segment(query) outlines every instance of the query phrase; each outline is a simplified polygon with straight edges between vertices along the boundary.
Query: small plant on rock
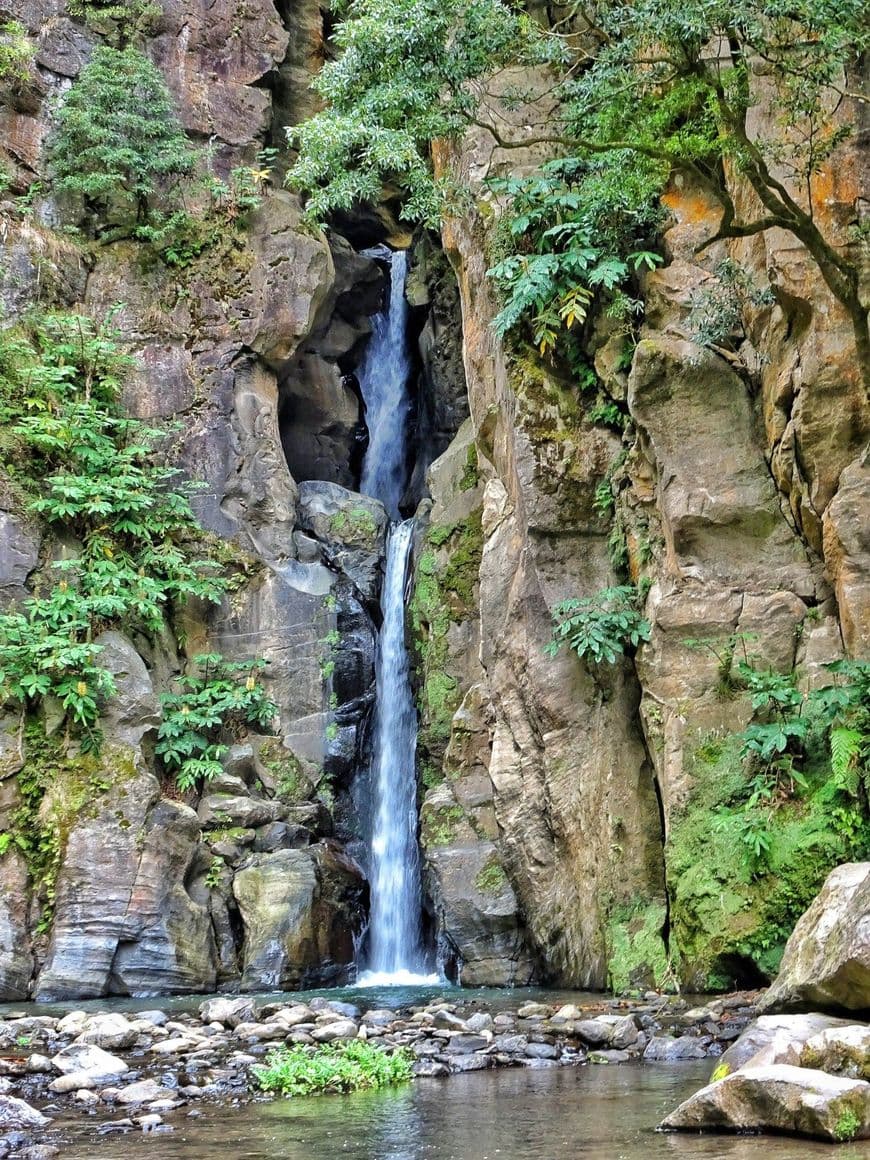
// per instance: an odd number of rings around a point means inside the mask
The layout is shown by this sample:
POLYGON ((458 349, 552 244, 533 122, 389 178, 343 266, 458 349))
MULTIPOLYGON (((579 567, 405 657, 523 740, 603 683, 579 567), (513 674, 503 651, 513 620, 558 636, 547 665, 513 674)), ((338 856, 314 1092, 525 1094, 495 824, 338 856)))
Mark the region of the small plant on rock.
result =
POLYGON ((581 658, 595 662, 613 663, 630 648, 636 648, 641 642, 650 640, 651 626, 637 607, 637 590, 631 585, 604 588, 592 597, 562 601, 551 610, 555 624, 552 640, 545 649, 553 657, 565 643, 581 658))
POLYGON ((163 719, 159 728, 156 750, 168 772, 174 773, 178 789, 188 791, 217 777, 222 771, 221 759, 227 749, 227 739, 241 735, 251 726, 270 731, 277 709, 260 680, 267 661, 260 659, 243 662, 228 662, 219 654, 201 654, 192 659, 200 672, 176 678, 180 691, 162 695, 163 719))

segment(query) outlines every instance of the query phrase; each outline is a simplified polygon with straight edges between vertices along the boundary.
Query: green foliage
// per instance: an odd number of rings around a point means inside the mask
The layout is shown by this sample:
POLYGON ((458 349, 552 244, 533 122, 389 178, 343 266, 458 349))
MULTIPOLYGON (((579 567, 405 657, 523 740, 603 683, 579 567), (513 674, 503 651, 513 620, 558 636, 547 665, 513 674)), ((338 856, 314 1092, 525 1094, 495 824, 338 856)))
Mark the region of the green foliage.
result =
POLYGON ((493 179, 489 184, 493 193, 507 200, 509 207, 499 225, 509 235, 510 252, 487 272, 504 297, 504 306, 493 322, 497 334, 527 330, 540 355, 551 353, 586 319, 597 294, 604 294, 620 313, 633 309, 619 289, 639 270, 655 268, 663 259, 643 246, 662 217, 655 200, 667 177, 667 169, 652 161, 639 164, 627 153, 587 162, 575 157, 548 162, 531 176, 493 179))
POLYGON ((651 626, 637 608, 637 591, 631 584, 603 589, 591 597, 562 601, 551 610, 554 621, 553 638, 545 649, 553 657, 565 643, 581 658, 596 662, 615 663, 618 657, 624 655, 627 648, 636 648, 641 642, 650 640, 651 626))
POLYGON ((760 287, 754 282, 751 273, 731 259, 725 259, 718 265, 712 285, 707 285, 693 294, 687 325, 690 335, 698 345, 710 348, 726 346, 731 350, 742 337, 744 309, 748 306, 760 307, 773 305, 775 298, 770 286, 760 287))
POLYGON ((26 28, 19 21, 9 20, 0 24, 0 98, 5 93, 15 93, 26 87, 33 77, 33 63, 37 47, 28 37, 26 28))
POLYGON ((170 94, 159 70, 136 48, 115 49, 104 45, 96 49, 58 110, 56 129, 49 148, 49 170, 57 192, 82 196, 100 220, 110 223, 145 222, 149 216, 151 200, 157 188, 192 171, 195 158, 174 111, 170 94))
POLYGON ((220 654, 201 654, 192 659, 199 672, 175 678, 180 692, 162 694, 161 699, 163 714, 155 749, 168 772, 174 773, 178 789, 187 791, 213 779, 222 772, 221 758, 227 749, 227 738, 239 737, 250 725, 270 731, 277 709, 259 679, 268 662, 261 659, 244 662, 228 662, 220 654))
POLYGON ((162 6, 154 0, 84 0, 68 0, 67 9, 73 18, 83 20, 90 29, 106 38, 112 43, 123 43, 132 36, 146 34, 153 30, 162 12, 162 6))
POLYGON ((399 186, 404 194, 403 217, 435 227, 440 218, 441 198, 433 180, 427 152, 430 141, 460 135, 477 102, 473 82, 483 81, 492 71, 515 62, 546 59, 563 53, 557 43, 548 41, 527 15, 497 0, 352 0, 344 5, 333 38, 340 57, 325 64, 313 86, 327 107, 308 121, 287 131, 299 151, 299 159, 288 175, 288 184, 308 194, 307 214, 312 221, 322 221, 334 210, 349 210, 358 202, 379 202, 385 189, 399 186))
POLYGON ((844 861, 863 860, 870 854, 870 810, 868 806, 868 759, 870 755, 870 664, 859 661, 840 661, 828 666, 832 683, 803 693, 792 675, 761 671, 744 662, 738 665, 739 678, 756 717, 741 733, 705 741, 696 749, 691 770, 695 787, 690 801, 672 820, 667 856, 673 932, 690 985, 733 984, 733 962, 749 960, 768 978, 776 972, 785 942, 832 867, 844 861))
POLYGON ((494 854, 485 864, 475 877, 475 887, 483 893, 497 893, 509 883, 502 865, 494 854))
POLYGON ((58 699, 87 746, 100 744, 96 725, 102 702, 115 691, 111 675, 100 666, 96 636, 108 625, 158 632, 171 605, 192 597, 217 602, 227 583, 214 575, 210 562, 190 554, 198 532, 185 486, 179 484, 174 470, 161 465, 154 451, 163 434, 121 414, 116 398, 133 361, 122 351, 110 319, 101 325, 83 316, 58 314, 35 317, 27 327, 0 334, 0 446, 7 452, 7 472, 28 498, 30 509, 52 527, 60 528, 77 541, 75 553, 54 561, 51 571, 56 578, 16 610, 0 615, 0 697, 29 705, 50 694, 58 699))
POLYGON ((661 987, 673 977, 664 939, 664 932, 667 920, 666 906, 661 902, 643 901, 615 907, 609 917, 607 933, 608 987, 618 995, 632 988, 661 987))
POLYGON ((262 1090, 288 1096, 319 1094, 333 1094, 390 1086, 410 1081, 412 1074, 413 1055, 405 1048, 389 1049, 357 1040, 351 1040, 314 1047, 300 1045, 279 1048, 270 1052, 265 1063, 252 1068, 257 1084, 262 1090))
POLYGON ((845 1107, 840 1113, 835 1123, 834 1134, 837 1140, 841 1142, 853 1141, 864 1124, 863 1116, 853 1107, 845 1107))
MULTIPOLYGON (((591 0, 547 30, 508 0, 349 0, 334 38, 339 57, 325 65, 315 85, 326 109, 292 135, 301 152, 289 178, 309 196, 309 213, 318 221, 357 202, 404 196, 403 216, 435 225, 446 194, 431 178, 429 146, 474 125, 500 148, 548 146, 575 167, 561 189, 547 189, 540 220, 518 207, 511 227, 521 245, 492 268, 507 298, 498 323, 502 331, 525 330, 545 352, 565 343, 600 287, 613 295, 619 311, 632 310, 618 293, 633 252, 642 263, 653 258, 629 239, 650 214, 653 200, 671 171, 687 172, 722 203, 722 237, 746 237, 776 226, 790 232, 808 249, 831 291, 850 313, 861 367, 870 366, 870 335, 859 283, 860 261, 827 238, 809 197, 813 179, 855 128, 830 111, 842 105, 849 75, 859 76, 870 33, 863 0, 684 0, 591 0), (550 64, 552 83, 538 108, 534 94, 504 80, 507 67, 542 62, 550 64), (756 194, 738 207, 730 195, 725 174, 737 172, 756 194), (607 233, 610 208, 628 229, 616 246, 607 233), (771 104, 777 131, 768 134, 765 120, 749 114, 760 103, 771 104), (583 205, 601 206, 602 221, 589 221, 583 205), (741 217, 742 208, 759 205, 758 216, 741 217), (573 31, 574 18, 589 34, 573 31)), ((540 178, 523 179, 507 196, 520 198, 540 178)))

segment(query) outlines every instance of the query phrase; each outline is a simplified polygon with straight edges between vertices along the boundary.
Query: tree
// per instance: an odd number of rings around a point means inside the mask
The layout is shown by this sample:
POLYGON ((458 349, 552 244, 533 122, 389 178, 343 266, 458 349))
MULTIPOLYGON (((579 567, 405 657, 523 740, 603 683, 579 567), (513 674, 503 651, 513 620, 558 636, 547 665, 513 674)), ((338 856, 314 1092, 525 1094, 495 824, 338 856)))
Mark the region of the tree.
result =
POLYGON ((106 222, 120 223, 148 221, 151 199, 159 183, 191 172, 195 158, 174 111, 171 96, 159 71, 138 49, 129 46, 121 50, 104 46, 96 49, 60 108, 56 132, 50 147, 49 169, 58 192, 81 195, 98 217, 106 222))
MULTIPOLYGON (((816 218, 811 194, 814 179, 854 128, 846 119, 849 100, 867 100, 852 81, 870 44, 865 0, 577 0, 553 29, 542 29, 521 15, 510 1, 350 0, 335 38, 342 55, 325 66, 316 84, 328 107, 296 134, 301 154, 289 180, 310 195, 311 212, 321 217, 358 199, 376 199, 385 180, 406 185, 405 217, 433 221, 440 198, 427 166, 428 145, 438 137, 458 137, 470 123, 484 128, 503 149, 546 143, 576 167, 629 173, 634 162, 660 167, 661 183, 673 169, 687 171, 717 196, 723 211, 717 238, 745 237, 779 226, 803 242, 831 291, 850 315, 864 381, 870 385, 870 336, 854 247, 827 236, 816 218), (521 136, 513 136, 501 112, 524 99, 514 88, 494 95, 488 81, 509 64, 533 60, 553 65, 553 106, 539 125, 525 123, 521 136), (730 178, 736 173, 754 190, 758 210, 743 218, 732 196, 730 178), (778 122, 776 133, 766 137, 750 111, 767 103, 778 122)), ((573 219, 585 228, 582 194, 573 219)), ((550 225, 566 224, 559 212, 550 225)))

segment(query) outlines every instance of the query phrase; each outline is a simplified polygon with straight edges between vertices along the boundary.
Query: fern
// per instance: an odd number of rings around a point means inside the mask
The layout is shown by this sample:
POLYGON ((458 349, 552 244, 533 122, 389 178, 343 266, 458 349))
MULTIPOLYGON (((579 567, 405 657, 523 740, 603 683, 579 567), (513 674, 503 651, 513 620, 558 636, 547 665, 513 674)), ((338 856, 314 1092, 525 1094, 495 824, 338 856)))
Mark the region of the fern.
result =
POLYGON ((832 775, 839 788, 853 796, 857 796, 859 790, 860 780, 858 763, 864 738, 858 730, 844 726, 837 726, 830 729, 830 746, 832 775))

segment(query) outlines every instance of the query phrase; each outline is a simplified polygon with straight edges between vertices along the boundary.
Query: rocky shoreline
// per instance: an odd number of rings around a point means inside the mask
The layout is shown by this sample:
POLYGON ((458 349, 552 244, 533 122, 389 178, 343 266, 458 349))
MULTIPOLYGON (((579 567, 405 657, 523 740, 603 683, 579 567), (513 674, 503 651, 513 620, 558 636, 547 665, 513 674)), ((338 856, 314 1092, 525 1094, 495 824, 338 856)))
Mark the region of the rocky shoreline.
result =
POLYGON ((0 1157, 39 1160, 62 1153, 63 1142, 51 1120, 81 1113, 91 1116, 94 1132, 172 1132, 174 1118, 198 1115, 198 1105, 245 1101, 258 1097, 250 1068, 282 1044, 323 1044, 357 1037, 390 1048, 406 1047, 415 1055, 414 1074, 419 1077, 446 1077, 456 1073, 500 1067, 536 1068, 587 1064, 660 1063, 720 1056, 754 1017, 756 993, 736 993, 696 1006, 682 998, 649 993, 641 1002, 602 998, 599 1002, 556 1005, 519 999, 502 1010, 489 1008, 472 994, 395 1009, 365 1007, 321 997, 302 1004, 291 997, 259 1002, 247 997, 212 997, 195 1012, 170 1015, 158 1009, 129 1012, 72 1010, 62 1016, 11 1014, 0 1025, 0 1157))

